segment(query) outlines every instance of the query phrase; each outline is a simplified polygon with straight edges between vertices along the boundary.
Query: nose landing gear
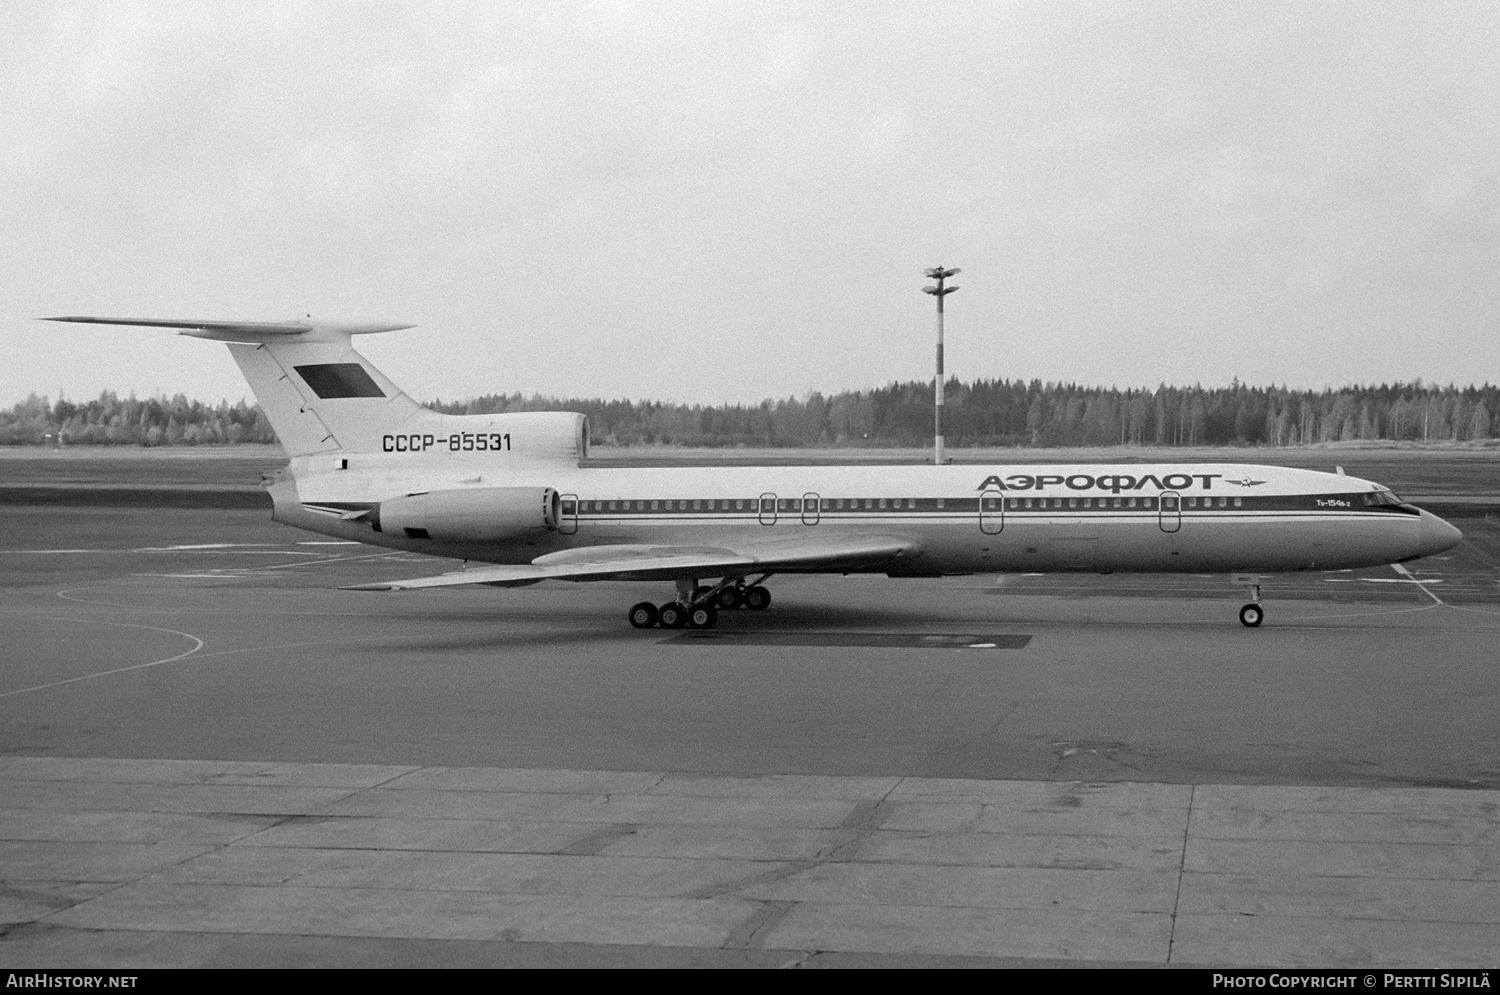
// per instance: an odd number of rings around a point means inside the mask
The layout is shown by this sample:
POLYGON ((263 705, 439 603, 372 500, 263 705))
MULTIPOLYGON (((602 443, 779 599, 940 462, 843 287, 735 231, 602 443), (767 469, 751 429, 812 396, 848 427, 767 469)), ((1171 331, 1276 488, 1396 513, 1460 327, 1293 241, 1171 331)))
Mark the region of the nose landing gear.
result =
POLYGON ((1239 619, 1244 626, 1251 628, 1258 627, 1264 619, 1264 611, 1261 605, 1260 586, 1260 578, 1255 576, 1243 577, 1236 576, 1235 580, 1245 584, 1251 599, 1250 603, 1243 606, 1239 612, 1239 619))

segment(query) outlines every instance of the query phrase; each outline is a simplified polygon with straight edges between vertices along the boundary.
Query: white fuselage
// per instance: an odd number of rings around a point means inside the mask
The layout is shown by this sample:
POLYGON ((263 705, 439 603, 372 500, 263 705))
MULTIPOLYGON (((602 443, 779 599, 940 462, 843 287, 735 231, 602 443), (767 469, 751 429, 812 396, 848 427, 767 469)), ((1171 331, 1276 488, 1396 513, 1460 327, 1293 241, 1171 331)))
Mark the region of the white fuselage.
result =
POLYGON ((758 542, 843 536, 888 537, 912 541, 920 552, 878 572, 914 576, 1020 571, 1179 572, 1338 569, 1405 561, 1452 546, 1458 533, 1439 519, 1402 502, 1375 483, 1339 474, 1246 464, 839 466, 592 468, 545 462, 507 463, 502 453, 442 454, 442 460, 422 452, 301 457, 272 489, 276 520, 320 533, 445 557, 514 565, 575 547, 619 544, 740 548, 758 542), (458 543, 374 532, 367 522, 339 515, 420 491, 524 485, 555 488, 562 496, 562 520, 556 530, 535 529, 503 541, 458 543))

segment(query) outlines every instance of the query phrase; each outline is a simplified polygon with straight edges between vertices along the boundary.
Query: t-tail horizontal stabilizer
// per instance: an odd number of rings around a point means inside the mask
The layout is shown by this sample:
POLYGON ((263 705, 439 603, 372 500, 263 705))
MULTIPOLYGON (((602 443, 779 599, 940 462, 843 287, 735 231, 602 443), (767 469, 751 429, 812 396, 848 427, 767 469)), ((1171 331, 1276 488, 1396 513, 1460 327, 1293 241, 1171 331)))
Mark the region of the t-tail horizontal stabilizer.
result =
POLYGON ((180 330, 180 334, 223 342, 253 342, 286 341, 295 337, 307 341, 408 329, 416 326, 409 324, 375 323, 347 323, 307 321, 273 322, 209 321, 181 319, 150 319, 79 316, 62 316, 42 319, 49 321, 168 328, 180 330))
POLYGON ((372 453, 381 451, 382 440, 402 426, 411 431, 431 431, 422 427, 419 418, 437 419, 399 389, 351 346, 351 336, 411 328, 409 323, 346 323, 313 321, 257 322, 67 316, 43 320, 77 323, 143 326, 178 330, 180 334, 226 343, 289 457, 336 451, 372 453))

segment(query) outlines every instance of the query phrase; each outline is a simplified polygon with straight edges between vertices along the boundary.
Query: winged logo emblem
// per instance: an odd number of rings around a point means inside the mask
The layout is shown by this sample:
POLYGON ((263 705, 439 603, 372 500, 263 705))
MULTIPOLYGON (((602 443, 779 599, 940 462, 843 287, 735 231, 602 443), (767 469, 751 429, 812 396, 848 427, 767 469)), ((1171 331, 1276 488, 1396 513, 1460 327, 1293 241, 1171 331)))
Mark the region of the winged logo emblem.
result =
POLYGON ((1242 478, 1226 478, 1226 482, 1238 485, 1244 487, 1251 487, 1261 485, 1267 481, 1261 480, 1256 480, 1247 476, 1242 478))

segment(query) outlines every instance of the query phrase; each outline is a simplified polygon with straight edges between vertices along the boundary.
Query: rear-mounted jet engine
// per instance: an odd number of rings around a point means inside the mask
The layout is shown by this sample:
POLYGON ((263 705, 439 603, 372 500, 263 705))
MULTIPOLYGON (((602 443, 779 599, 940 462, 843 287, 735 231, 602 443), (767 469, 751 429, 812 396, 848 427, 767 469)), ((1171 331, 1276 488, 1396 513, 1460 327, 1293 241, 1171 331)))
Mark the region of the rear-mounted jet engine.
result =
POLYGON ((443 541, 499 542, 518 538, 536 529, 556 531, 560 520, 560 496, 554 488, 507 487, 503 488, 472 488, 426 492, 383 501, 372 510, 369 521, 375 531, 443 541))

